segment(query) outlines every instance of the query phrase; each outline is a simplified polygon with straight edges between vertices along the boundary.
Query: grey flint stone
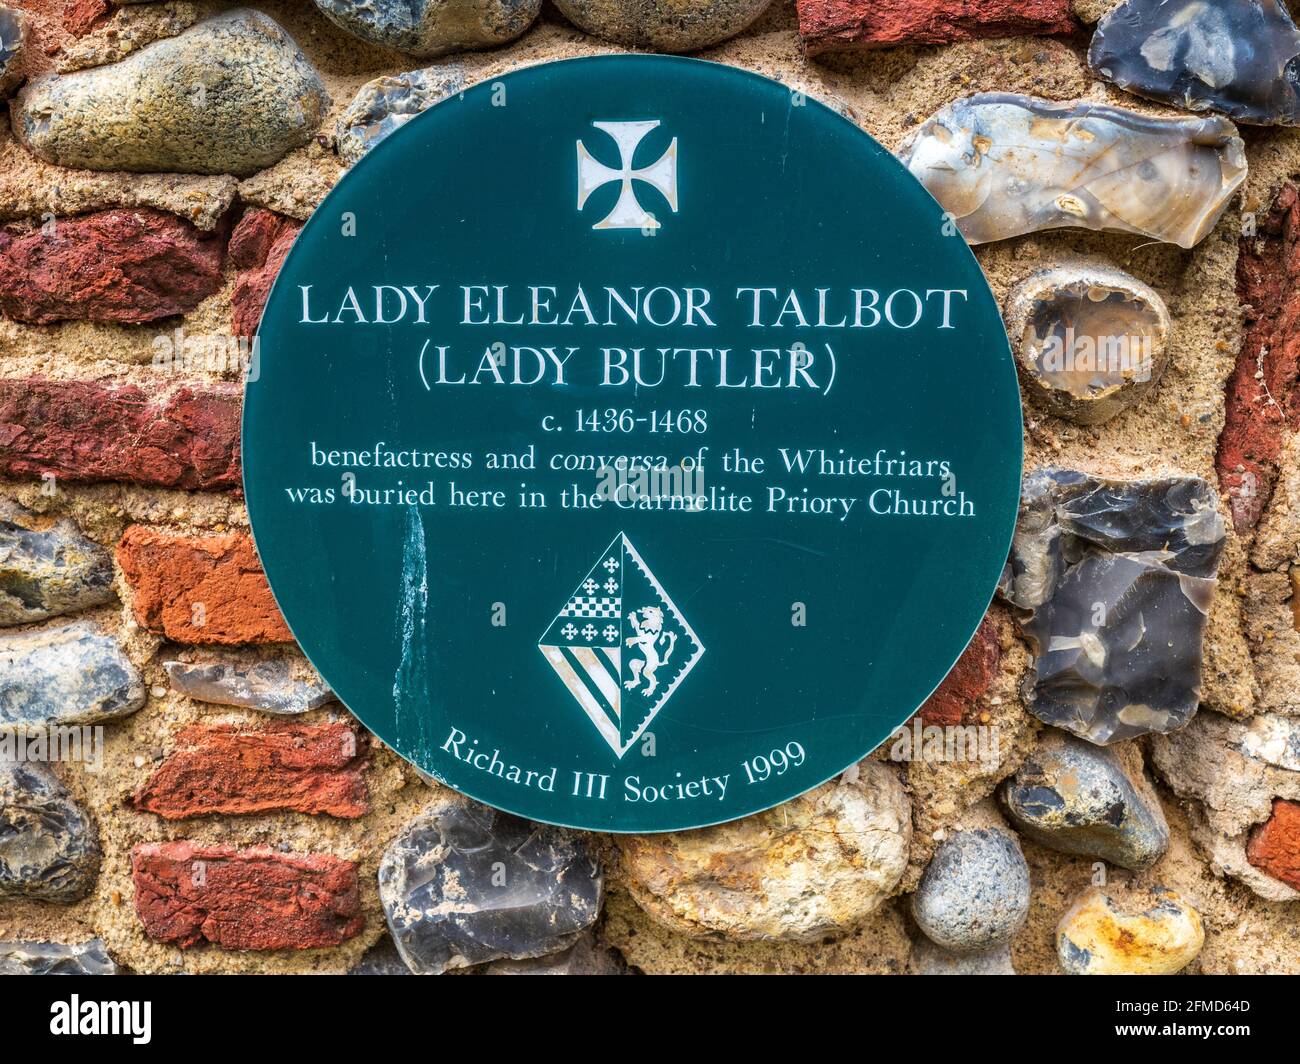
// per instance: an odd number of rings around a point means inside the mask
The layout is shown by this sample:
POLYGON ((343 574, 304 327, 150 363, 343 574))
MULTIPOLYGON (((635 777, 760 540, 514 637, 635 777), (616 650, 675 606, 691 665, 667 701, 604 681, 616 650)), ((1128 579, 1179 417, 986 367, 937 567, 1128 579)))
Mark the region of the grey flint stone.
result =
POLYGON ((919 936, 912 946, 911 968, 916 975, 1016 975, 1012 962, 1009 943, 1004 943, 984 951, 961 954, 948 951, 937 945, 924 936, 919 936))
POLYGON ((375 945, 371 947, 353 967, 348 971, 347 975, 412 975, 411 971, 399 954, 391 936, 385 934, 375 945))
POLYGON ((73 522, 65 519, 46 531, 33 531, 13 522, 0 519, 0 625, 26 624, 108 603, 114 600, 112 560, 107 550, 85 538, 73 522))
POLYGON ((1150 480, 1114 481, 1062 469, 1041 469, 1025 477, 1017 528, 999 589, 1005 599, 1026 613, 1021 625, 1035 656, 1033 674, 1026 680, 1026 705, 1040 719, 1101 745, 1154 732, 1167 733, 1183 726, 1196 711, 1200 700, 1203 634, 1226 533, 1215 490, 1202 478, 1177 476, 1150 480))
POLYGON ((329 687, 320 679, 300 680, 292 678, 289 663, 282 659, 270 659, 246 664, 215 662, 189 664, 174 660, 163 663, 172 688, 186 696, 203 702, 247 708, 277 715, 298 715, 315 709, 337 699, 329 687))
POLYGON ((574 945, 562 952, 525 960, 499 960, 484 966, 480 971, 486 975, 625 975, 629 973, 624 961, 616 951, 598 942, 593 934, 589 932, 580 937, 574 945))
POLYGON ((742 32, 770 6, 771 0, 695 0, 691 3, 669 2, 662 0, 555 0, 556 6, 564 16, 587 33, 631 47, 668 52, 688 52, 708 47, 742 32))
POLYGON ((398 951, 415 974, 431 974, 505 958, 520 960, 560 952, 570 947, 599 916, 603 892, 601 864, 580 836, 565 829, 534 824, 457 797, 437 802, 409 824, 384 854, 379 871, 379 894, 398 951))
POLYGON ((1300 123, 1300 35, 1285 4, 1277 0, 1125 0, 1100 21, 1089 50, 1089 64, 1096 74, 1137 95, 1195 112, 1216 111, 1248 124, 1296 126, 1300 123))
POLYGON ((27 41, 27 18, 20 12, 7 6, 0 6, 0 99, 7 97, 18 85, 22 79, 20 69, 27 41))
POLYGON ((457 51, 487 48, 507 43, 521 35, 530 27, 540 11, 542 0, 315 0, 316 5, 327 18, 352 35, 375 44, 421 58, 431 58, 457 51))
POLYGON ((1169 829, 1157 797, 1144 781, 1137 787, 1115 752, 1059 732, 1048 731, 1017 772, 1003 784, 999 797, 1016 830, 1037 843, 1064 853, 1097 858, 1134 871, 1149 868, 1166 852, 1169 842, 1169 829))
POLYGON ((1023 926, 1029 912, 1030 894, 1029 870, 1016 840, 1008 833, 997 829, 983 828, 958 832, 940 846, 928 866, 912 899, 912 913, 922 931, 936 944, 954 953, 982 952, 1007 941, 1023 926))
POLYGON ((101 939, 93 939, 82 943, 72 944, 38 941, 0 941, 0 975, 119 975, 119 969, 108 955, 101 939))
POLYGON ((143 680, 115 640, 85 621, 62 626, 0 636, 0 727, 23 729, 53 725, 90 725, 129 715, 142 707, 147 697, 143 680))
POLYGON ((100 852, 95 824, 46 767, 33 763, 0 760, 0 897, 15 896, 65 904, 79 900, 89 892, 97 875, 100 852))
POLYGON ((96 170, 157 171, 248 176, 279 161, 286 153, 307 143, 321 124, 331 102, 318 73, 285 31, 269 17, 251 9, 239 9, 207 19, 179 35, 152 43, 119 62, 73 73, 44 75, 27 85, 13 101, 12 116, 15 133, 36 156, 61 166, 96 170))
POLYGON ((335 128, 336 149, 341 160, 351 167, 374 146, 416 115, 437 103, 467 88, 466 71, 456 63, 376 78, 364 85, 339 118, 335 128))

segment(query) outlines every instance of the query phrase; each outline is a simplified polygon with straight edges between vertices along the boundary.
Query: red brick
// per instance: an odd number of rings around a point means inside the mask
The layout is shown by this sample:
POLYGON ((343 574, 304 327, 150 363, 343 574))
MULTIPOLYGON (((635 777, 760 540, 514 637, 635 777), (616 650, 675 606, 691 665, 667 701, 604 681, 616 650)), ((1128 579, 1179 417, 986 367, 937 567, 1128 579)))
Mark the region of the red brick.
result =
POLYGON ((301 223, 264 209, 254 207, 244 214, 231 236, 230 249, 232 263, 240 269, 232 299, 233 332, 237 336, 254 336, 273 283, 301 228, 301 223))
POLYGON ((185 313, 219 290, 224 249, 224 231, 205 232, 167 212, 141 208, 107 210, 83 216, 57 220, 48 233, 44 227, 0 229, 0 313, 22 323, 41 324, 77 320, 139 324, 185 313))
POLYGON ((110 6, 107 0, 63 0, 62 22, 69 33, 75 37, 80 37, 88 33, 110 13, 110 6))
POLYGON ((1239 532, 1253 528, 1266 508, 1278 474, 1278 461, 1287 437, 1300 428, 1300 198, 1294 185, 1285 185, 1271 208, 1257 224, 1255 236, 1241 239, 1237 269, 1237 292, 1244 309, 1244 339, 1225 393, 1225 424, 1219 440, 1217 465, 1221 489, 1229 493, 1234 524, 1239 532))
POLYGON ((182 386, 164 398, 150 398, 141 388, 98 382, 24 378, 0 380, 0 475, 15 477, 52 475, 72 481, 124 481, 153 486, 186 489, 220 489, 240 486, 240 387, 233 385, 182 386))
POLYGON ((148 630, 182 643, 237 644, 287 642, 293 638, 272 596, 250 536, 242 531, 210 536, 192 536, 165 532, 141 526, 130 526, 118 544, 117 559, 131 592, 132 609, 137 623, 148 630))
POLYGON ((54 58, 66 47, 101 23, 110 9, 107 0, 11 0, 6 6, 18 9, 26 15, 29 26, 29 45, 24 51, 21 62, 23 75, 29 80, 55 69, 54 58))
POLYGON ((254 730, 228 725, 196 725, 179 732, 177 750, 166 758, 134 796, 136 807, 172 820, 207 814, 256 814, 282 810, 357 819, 370 811, 364 774, 367 762, 365 749, 352 728, 342 722, 316 725, 287 723, 254 730))
POLYGON ((998 674, 1001 652, 996 626, 989 618, 984 619, 965 651, 940 685, 917 712, 926 724, 955 725, 961 723, 965 713, 987 690, 998 674))
POLYGON ((1247 856, 1250 863, 1268 875, 1300 890, 1300 803, 1275 798, 1272 817, 1253 831, 1247 850, 1247 856))
POLYGON ((282 853, 266 848, 240 850, 222 846, 205 846, 188 841, 138 844, 131 853, 136 912, 150 939, 186 947, 205 941, 230 949, 258 950, 299 949, 334 946, 356 935, 364 927, 356 864, 331 855, 282 853))
POLYGON ((272 211, 254 206, 245 211, 232 231, 229 243, 229 253, 231 264, 240 270, 254 269, 264 264, 271 248, 279 237, 286 231, 296 232, 300 227, 298 223, 272 211))
POLYGON ((798 0, 799 31, 809 52, 881 48, 902 45, 931 45, 980 38, 1070 33, 1079 28, 1070 11, 1069 0, 798 0))

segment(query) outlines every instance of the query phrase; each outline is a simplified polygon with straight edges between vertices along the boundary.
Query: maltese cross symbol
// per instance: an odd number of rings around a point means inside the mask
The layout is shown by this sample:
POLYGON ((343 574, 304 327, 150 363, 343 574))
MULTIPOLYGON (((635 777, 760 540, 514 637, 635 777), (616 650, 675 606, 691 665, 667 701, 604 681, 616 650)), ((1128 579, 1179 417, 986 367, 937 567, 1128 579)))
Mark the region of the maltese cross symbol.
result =
POLYGON ((581 140, 577 141, 578 173, 577 209, 582 210, 589 196, 598 189, 612 182, 620 182, 621 186, 618 199, 612 211, 591 228, 598 230, 611 229, 640 229, 648 234, 659 228, 660 224, 653 214, 643 208, 636 195, 633 181, 641 181, 657 189, 667 200, 673 212, 678 210, 677 187, 677 138, 673 139, 666 151, 658 160, 645 167, 633 169, 633 160, 637 147, 647 134, 661 124, 659 120, 649 121, 599 121, 591 123, 613 139, 618 147, 620 159, 619 170, 606 166, 591 155, 581 140))

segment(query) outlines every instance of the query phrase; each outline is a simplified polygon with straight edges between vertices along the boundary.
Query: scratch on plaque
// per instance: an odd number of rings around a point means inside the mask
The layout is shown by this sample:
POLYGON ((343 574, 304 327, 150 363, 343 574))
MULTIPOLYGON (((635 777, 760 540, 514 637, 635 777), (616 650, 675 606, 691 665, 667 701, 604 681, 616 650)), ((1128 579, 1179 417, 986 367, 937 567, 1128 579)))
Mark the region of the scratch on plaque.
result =
POLYGON ((398 632, 403 653, 394 676, 393 694, 397 731, 415 735, 414 754, 422 759, 431 754, 427 731, 428 715, 422 696, 428 692, 427 664, 421 649, 427 645, 428 574, 427 551, 424 527, 417 507, 408 507, 402 553, 401 594, 398 618, 398 632))

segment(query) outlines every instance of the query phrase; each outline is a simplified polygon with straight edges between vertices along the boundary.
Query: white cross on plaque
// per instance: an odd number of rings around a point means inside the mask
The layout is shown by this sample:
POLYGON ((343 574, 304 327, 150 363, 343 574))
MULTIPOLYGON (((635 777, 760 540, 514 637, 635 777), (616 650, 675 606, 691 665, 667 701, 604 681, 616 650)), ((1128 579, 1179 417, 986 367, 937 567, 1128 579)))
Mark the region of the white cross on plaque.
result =
POLYGON ((649 166, 634 170, 632 165, 636 148, 644 137, 662 123, 655 121, 594 122, 593 126, 607 133, 618 145, 621 168, 616 170, 601 163, 590 154, 581 140, 577 142, 578 168, 578 191, 577 206, 580 211, 590 195, 599 188, 613 181, 621 182, 620 194, 612 211, 603 219, 594 225, 592 229, 639 229, 650 232, 660 227, 658 220, 642 207, 636 196, 633 183, 636 179, 655 187, 667 200, 673 212, 678 211, 677 188, 677 138, 673 140, 662 156, 649 166))

